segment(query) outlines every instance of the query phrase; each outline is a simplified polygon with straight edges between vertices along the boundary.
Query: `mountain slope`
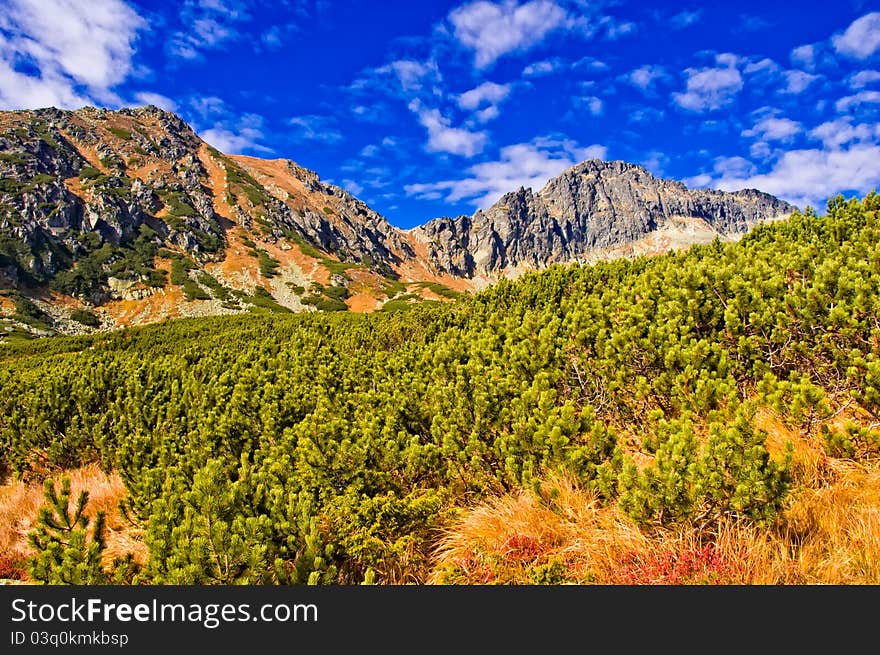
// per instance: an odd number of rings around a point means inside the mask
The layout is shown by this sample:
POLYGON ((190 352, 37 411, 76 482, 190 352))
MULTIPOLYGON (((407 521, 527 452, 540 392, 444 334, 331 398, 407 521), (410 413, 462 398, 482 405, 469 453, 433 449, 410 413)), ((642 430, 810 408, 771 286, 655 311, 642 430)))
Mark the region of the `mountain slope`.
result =
POLYGON ((581 261, 668 250, 719 237, 734 238, 760 222, 788 214, 794 208, 762 192, 691 191, 678 182, 657 179, 641 167, 621 162, 586 161, 564 172, 537 192, 525 188, 505 195, 493 207, 469 217, 441 218, 409 231, 400 230, 355 197, 289 160, 226 155, 204 143, 181 118, 152 106, 114 111, 97 109, 0 112, 0 290, 0 311, 14 319, 4 329, 83 331, 83 323, 111 327, 178 317, 253 311, 371 310, 427 299, 445 299, 503 277, 558 262, 581 261))
POLYGON ((580 261, 599 258, 609 254, 634 254, 647 251, 661 251, 673 246, 710 241, 717 236, 727 238, 743 234, 757 223, 789 215, 794 207, 769 195, 752 190, 729 193, 711 190, 689 190, 680 182, 655 178, 642 167, 620 161, 608 162, 589 160, 566 170, 537 193, 523 188, 507 194, 486 211, 478 211, 471 217, 437 219, 413 231, 414 235, 426 244, 433 263, 437 268, 459 276, 492 278, 502 272, 539 268, 555 262, 580 261))

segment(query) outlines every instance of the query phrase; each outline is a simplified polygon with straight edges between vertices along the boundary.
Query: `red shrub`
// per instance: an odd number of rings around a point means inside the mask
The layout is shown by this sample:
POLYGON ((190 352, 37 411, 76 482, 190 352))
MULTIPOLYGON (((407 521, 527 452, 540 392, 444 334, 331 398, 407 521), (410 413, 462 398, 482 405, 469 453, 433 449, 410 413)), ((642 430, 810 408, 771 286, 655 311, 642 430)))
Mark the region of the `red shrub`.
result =
POLYGON ((738 579, 739 567, 737 563, 727 558, 712 543, 699 548, 692 548, 681 551, 667 550, 646 555, 642 553, 633 553, 624 559, 624 565, 618 573, 618 584, 640 585, 661 584, 726 584, 738 579))
POLYGON ((513 535, 506 540, 501 551, 501 555, 506 559, 513 562, 534 562, 545 554, 545 549, 541 542, 536 538, 528 535, 513 535))
POLYGON ((27 580, 27 575, 23 558, 19 557, 4 555, 0 555, 0 579, 27 580))

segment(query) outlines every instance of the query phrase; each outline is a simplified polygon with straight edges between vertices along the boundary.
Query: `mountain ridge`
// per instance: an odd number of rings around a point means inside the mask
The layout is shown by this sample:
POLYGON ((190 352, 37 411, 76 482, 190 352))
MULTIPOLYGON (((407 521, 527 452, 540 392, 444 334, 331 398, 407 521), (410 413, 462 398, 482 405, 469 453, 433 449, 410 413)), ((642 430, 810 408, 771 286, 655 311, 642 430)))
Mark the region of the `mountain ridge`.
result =
POLYGON ((52 108, 0 113, 0 288, 27 296, 52 318, 42 322, 69 332, 71 308, 94 312, 103 328, 183 316, 265 309, 274 310, 348 309, 362 312, 424 299, 443 299, 490 284, 497 279, 553 264, 660 252, 717 238, 734 239, 761 222, 785 217, 795 207, 755 189, 733 193, 689 189, 681 182, 656 178, 643 167, 622 161, 587 160, 567 169, 537 191, 521 187, 502 196, 495 204, 470 216, 440 217, 408 230, 400 229, 353 195, 293 161, 223 154, 203 141, 181 117, 151 105, 114 111, 90 107, 69 111, 52 108))

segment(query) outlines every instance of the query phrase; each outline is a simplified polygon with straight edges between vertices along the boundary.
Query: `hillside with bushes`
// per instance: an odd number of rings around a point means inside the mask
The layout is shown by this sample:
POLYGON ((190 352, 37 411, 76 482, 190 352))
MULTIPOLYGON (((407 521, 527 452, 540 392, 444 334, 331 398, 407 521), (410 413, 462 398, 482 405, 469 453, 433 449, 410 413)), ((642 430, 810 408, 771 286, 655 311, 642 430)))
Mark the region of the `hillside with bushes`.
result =
POLYGON ((0 346, 0 458, 9 481, 0 500, 25 496, 48 478, 46 510, 17 524, 31 541, 4 536, 6 566, 35 581, 93 583, 111 580, 140 584, 443 583, 879 583, 880 564, 880 195, 832 200, 825 216, 796 212, 788 221, 758 226, 736 243, 714 242, 654 257, 550 268, 452 302, 370 314, 255 315, 188 319, 114 332, 0 346), (84 466, 120 497, 98 515, 81 496, 84 466), (81 483, 65 489, 59 479, 74 471, 81 483))

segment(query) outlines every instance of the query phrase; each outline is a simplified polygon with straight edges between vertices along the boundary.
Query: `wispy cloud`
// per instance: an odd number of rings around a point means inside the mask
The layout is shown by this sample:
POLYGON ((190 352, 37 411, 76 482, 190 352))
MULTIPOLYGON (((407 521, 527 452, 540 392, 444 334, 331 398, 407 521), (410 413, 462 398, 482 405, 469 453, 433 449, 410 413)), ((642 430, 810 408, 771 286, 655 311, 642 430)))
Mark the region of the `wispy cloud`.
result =
POLYGON ((478 0, 459 7, 451 11, 448 18, 452 26, 454 38, 464 47, 474 52, 474 65, 480 69, 490 66, 500 57, 512 52, 523 52, 539 43, 551 32, 565 25, 568 13, 553 0, 532 0, 523 4, 508 0, 496 3, 485 0, 478 0))
POLYGON ((633 34, 637 31, 638 28, 636 23, 629 21, 616 21, 606 16, 600 22, 605 28, 605 35, 606 39, 614 41, 633 34))
POLYGON ((806 44, 794 48, 790 53, 790 59, 793 64, 810 70, 814 69, 816 56, 816 46, 812 44, 806 44))
POLYGON ((699 22, 702 16, 703 11, 700 9, 688 11, 687 9, 672 16, 668 21, 669 26, 674 29, 684 29, 699 22))
POLYGON ((205 51, 221 49, 227 42, 234 42, 243 36, 239 26, 243 22, 249 21, 252 17, 246 0, 185 0, 180 12, 180 21, 186 28, 172 33, 166 45, 166 51, 174 59, 192 60, 201 59, 205 51))
POLYGON ((559 58, 552 58, 531 63, 524 68, 522 72, 522 76, 527 78, 544 77, 560 70, 564 67, 564 62, 559 58))
POLYGON ((717 67, 697 68, 689 68, 684 71, 686 76, 686 90, 681 93, 673 93, 672 96, 675 103, 684 109, 696 112, 701 112, 717 110, 729 104, 743 88, 743 80, 739 70, 735 65, 737 57, 726 53, 716 56, 717 67))
POLYGON ((866 59, 872 55, 880 49, 880 12, 871 12, 857 19, 842 33, 832 36, 832 43, 836 51, 842 55, 856 59, 866 59))
POLYGON ((609 65, 603 61, 590 56, 586 56, 574 62, 571 66, 571 69, 575 71, 594 73, 599 73, 607 71, 611 68, 609 65))
POLYGON ((134 95, 137 102, 144 105, 153 105, 170 112, 177 112, 177 103, 171 99, 163 95, 152 92, 139 92, 134 95))
POLYGON ((391 75, 396 79, 401 90, 406 93, 420 92, 424 87, 437 85, 442 79, 436 62, 430 60, 426 61, 408 60, 396 60, 375 69, 375 73, 381 76, 391 75))
POLYGON ((733 26, 734 31, 741 32, 755 32, 772 27, 772 23, 759 16, 744 14, 740 14, 738 23, 733 26))
POLYGON ((880 138, 880 124, 871 124, 863 123, 854 125, 852 117, 842 117, 831 121, 824 122, 809 132, 811 138, 821 141, 826 148, 837 148, 855 142, 869 142, 880 138))
POLYGON ((511 91, 511 84, 498 84, 493 82, 487 81, 472 89, 459 95, 458 98, 458 104, 462 109, 475 110, 484 104, 497 105, 508 97, 511 91))
POLYGON ((602 99, 596 96, 577 96, 572 99, 572 102, 575 108, 581 111, 585 111, 594 116, 598 116, 602 114, 604 110, 604 103, 602 99))
POLYGON ((291 137, 295 141, 310 141, 328 144, 333 144, 341 142, 344 138, 342 133, 333 126, 334 121, 331 117, 316 115, 306 115, 289 118, 287 122, 291 126, 296 128, 291 137))
POLYGON ((625 81, 645 91, 650 89, 656 81, 663 79, 668 77, 668 73, 663 66, 655 65, 645 65, 631 71, 622 77, 625 81))
POLYGON ((853 95, 842 98, 836 101, 835 106, 838 112, 842 113, 847 112, 860 105, 867 104, 875 104, 880 103, 880 91, 862 91, 853 95))
POLYGON ((360 194, 364 189, 362 185, 355 181, 350 179, 343 179, 341 184, 344 189, 348 191, 352 194, 356 196, 360 194))
POLYGON ((538 138, 530 142, 510 145, 501 149, 497 160, 478 163, 465 170, 466 176, 460 179, 405 185, 405 192, 411 196, 436 199, 443 197, 450 202, 466 201, 479 208, 487 208, 503 194, 521 187, 540 189, 552 178, 576 163, 591 158, 605 158, 606 147, 599 145, 580 147, 575 141, 556 135, 538 138))
POLYGON ((418 116, 418 120, 428 133, 428 141, 425 148, 430 152, 441 152, 470 158, 483 151, 488 139, 488 134, 484 131, 472 131, 465 128, 451 126, 451 120, 442 115, 438 109, 425 107, 419 100, 413 100, 409 106, 410 110, 418 116))
POLYGON ((639 123, 656 122, 662 120, 666 115, 664 111, 651 106, 628 106, 628 121, 632 123, 639 123))
POLYGON ((787 70, 782 73, 785 82, 785 86, 781 90, 782 93, 796 95, 805 91, 814 81, 818 80, 821 76, 812 74, 799 70, 787 70))
POLYGON ((639 163, 654 175, 660 177, 664 175, 664 171, 670 160, 670 158, 664 153, 657 150, 653 150, 648 153, 639 163))
POLYGON ((139 33, 148 23, 123 0, 92 0, 86 7, 64 0, 7 0, 0 16, 0 107, 17 109, 53 106, 72 108, 96 102, 107 104, 123 104, 113 89, 128 78, 133 71, 134 45, 139 33))
POLYGON ((788 142, 803 131, 803 127, 800 123, 787 118, 781 118, 774 116, 765 116, 759 120, 749 129, 742 131, 742 136, 747 137, 756 137, 766 141, 775 141, 788 142))
POLYGON ((767 173, 751 175, 725 175, 711 184, 717 188, 730 191, 748 188, 757 188, 802 206, 811 205, 818 208, 829 197, 843 190, 850 190, 860 193, 866 193, 876 186, 880 176, 880 146, 873 144, 858 144, 845 149, 807 149, 786 151, 767 173))
POLYGON ((208 128, 196 130, 200 137, 205 141, 222 152, 229 154, 242 154, 248 151, 263 153, 272 153, 272 149, 261 143, 265 136, 264 129, 265 120, 262 116, 254 113, 247 113, 240 116, 236 115, 218 98, 209 97, 202 99, 195 99, 190 103, 197 111, 201 110, 205 119, 212 125, 208 128))
POLYGON ((863 70, 851 75, 847 80, 847 81, 851 89, 861 89, 869 85, 880 81, 880 71, 874 70, 863 70))

